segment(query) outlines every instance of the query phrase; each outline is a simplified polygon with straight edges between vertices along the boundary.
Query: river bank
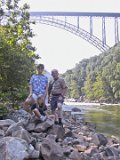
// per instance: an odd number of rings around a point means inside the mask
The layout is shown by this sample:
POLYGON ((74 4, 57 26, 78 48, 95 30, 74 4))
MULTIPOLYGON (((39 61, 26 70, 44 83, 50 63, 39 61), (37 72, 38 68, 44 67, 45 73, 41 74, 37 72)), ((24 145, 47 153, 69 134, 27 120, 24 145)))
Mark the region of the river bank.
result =
POLYGON ((77 106, 84 106, 82 105, 87 106, 99 106, 101 105, 112 106, 110 105, 115 106, 120 106, 120 103, 114 103, 116 104, 112 103, 103 103, 91 102, 87 103, 89 102, 70 102, 66 101, 64 102, 66 106, 67 105, 72 106, 70 105, 74 106, 72 105, 77 106))
POLYGON ((83 117, 77 114, 73 116, 70 111, 64 111, 63 117, 63 126, 55 125, 54 123, 53 116, 49 114, 49 118, 45 122, 41 122, 37 121, 35 117, 21 109, 17 111, 11 112, 8 117, 10 119, 0 120, 0 160, 5 160, 5 158, 11 160, 41 160, 120 160, 120 139, 114 136, 108 137, 103 134, 96 132, 96 125, 93 123, 86 122, 83 117))
POLYGON ((94 103, 95 104, 91 103, 88 104, 84 103, 68 103, 71 105, 66 105, 66 103, 63 107, 63 110, 68 111, 72 111, 72 114, 79 114, 84 117, 86 121, 93 123, 96 123, 96 128, 97 132, 99 132, 103 133, 107 135, 112 135, 119 136, 120 138, 120 126, 119 128, 120 120, 120 105, 102 105, 94 103), (74 108, 74 107, 80 109, 80 112, 76 113, 71 110, 74 108))

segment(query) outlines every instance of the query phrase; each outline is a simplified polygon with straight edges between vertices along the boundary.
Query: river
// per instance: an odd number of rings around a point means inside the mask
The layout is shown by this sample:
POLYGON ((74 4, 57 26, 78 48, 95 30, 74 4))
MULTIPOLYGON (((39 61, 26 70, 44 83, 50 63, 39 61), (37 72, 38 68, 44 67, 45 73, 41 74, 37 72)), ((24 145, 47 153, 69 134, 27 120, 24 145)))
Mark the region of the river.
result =
POLYGON ((107 135, 111 135, 118 136, 120 137, 120 105, 102 105, 93 103, 86 104, 88 103, 68 103, 66 102, 63 108, 64 110, 68 110, 70 111, 73 107, 77 107, 81 109, 80 115, 85 117, 85 121, 90 122, 92 122, 96 124, 96 128, 97 132, 103 133, 107 135))

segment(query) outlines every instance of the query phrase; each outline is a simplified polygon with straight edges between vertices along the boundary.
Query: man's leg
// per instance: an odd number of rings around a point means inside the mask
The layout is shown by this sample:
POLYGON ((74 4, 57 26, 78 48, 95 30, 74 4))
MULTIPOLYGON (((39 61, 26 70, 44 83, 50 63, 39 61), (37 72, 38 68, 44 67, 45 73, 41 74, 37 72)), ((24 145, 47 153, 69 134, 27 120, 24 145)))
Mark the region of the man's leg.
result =
POLYGON ((55 125, 56 124, 58 124, 58 119, 57 106, 57 97, 52 97, 51 100, 50 105, 51 103, 51 107, 52 113, 54 116, 55 125))
POLYGON ((37 106, 37 104, 34 104, 31 108, 31 110, 34 112, 35 116, 39 119, 37 120, 45 121, 47 118, 45 114, 43 114, 43 111, 38 109, 37 106))
POLYGON ((36 108, 32 111, 34 112, 36 117, 37 117, 39 120, 41 115, 38 109, 36 108))
POLYGON ((62 124, 62 103, 58 102, 57 105, 57 109, 58 109, 57 113, 58 113, 59 124, 62 124))

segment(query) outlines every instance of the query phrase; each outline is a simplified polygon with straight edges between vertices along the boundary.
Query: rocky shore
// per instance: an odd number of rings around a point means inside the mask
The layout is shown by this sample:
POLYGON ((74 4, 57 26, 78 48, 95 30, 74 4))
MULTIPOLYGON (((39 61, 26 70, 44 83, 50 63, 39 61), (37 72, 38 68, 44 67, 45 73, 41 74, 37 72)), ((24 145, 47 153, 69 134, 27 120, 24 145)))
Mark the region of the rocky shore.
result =
POLYGON ((63 117, 64 117, 63 122, 63 127, 55 124, 52 116, 50 115, 48 119, 44 122, 40 122, 32 115, 21 109, 20 110, 12 112, 8 115, 7 119, 4 120, 0 120, 0 160, 120 160, 120 138, 112 136, 113 137, 107 137, 101 133, 97 133, 95 124, 93 124, 84 121, 84 118, 79 115, 71 115, 71 112, 64 112, 63 117))

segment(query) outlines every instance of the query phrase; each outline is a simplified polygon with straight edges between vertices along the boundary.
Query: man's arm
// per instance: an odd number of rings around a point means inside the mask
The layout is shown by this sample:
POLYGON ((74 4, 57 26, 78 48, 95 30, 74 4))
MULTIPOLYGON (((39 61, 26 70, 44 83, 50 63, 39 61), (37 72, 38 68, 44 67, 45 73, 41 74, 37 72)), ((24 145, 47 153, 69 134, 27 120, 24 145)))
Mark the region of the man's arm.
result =
POLYGON ((32 95, 32 85, 34 76, 33 74, 29 82, 29 96, 27 97, 31 97, 32 95))
POLYGON ((44 98, 46 98, 48 91, 48 84, 47 84, 44 96, 44 98))
POLYGON ((48 87, 48 102, 50 102, 50 96, 52 88, 52 82, 50 80, 48 87))
POLYGON ((64 79, 63 78, 62 85, 62 91, 61 96, 62 94, 63 98, 66 96, 68 88, 66 84, 64 79))
POLYGON ((48 97, 49 97, 51 93, 52 87, 51 81, 50 80, 48 87, 48 97))
POLYGON ((29 88, 29 96, 27 97, 31 97, 32 95, 32 85, 30 85, 29 88))
POLYGON ((61 94, 64 98, 65 97, 67 93, 68 88, 67 85, 64 89, 63 87, 63 90, 61 94))

